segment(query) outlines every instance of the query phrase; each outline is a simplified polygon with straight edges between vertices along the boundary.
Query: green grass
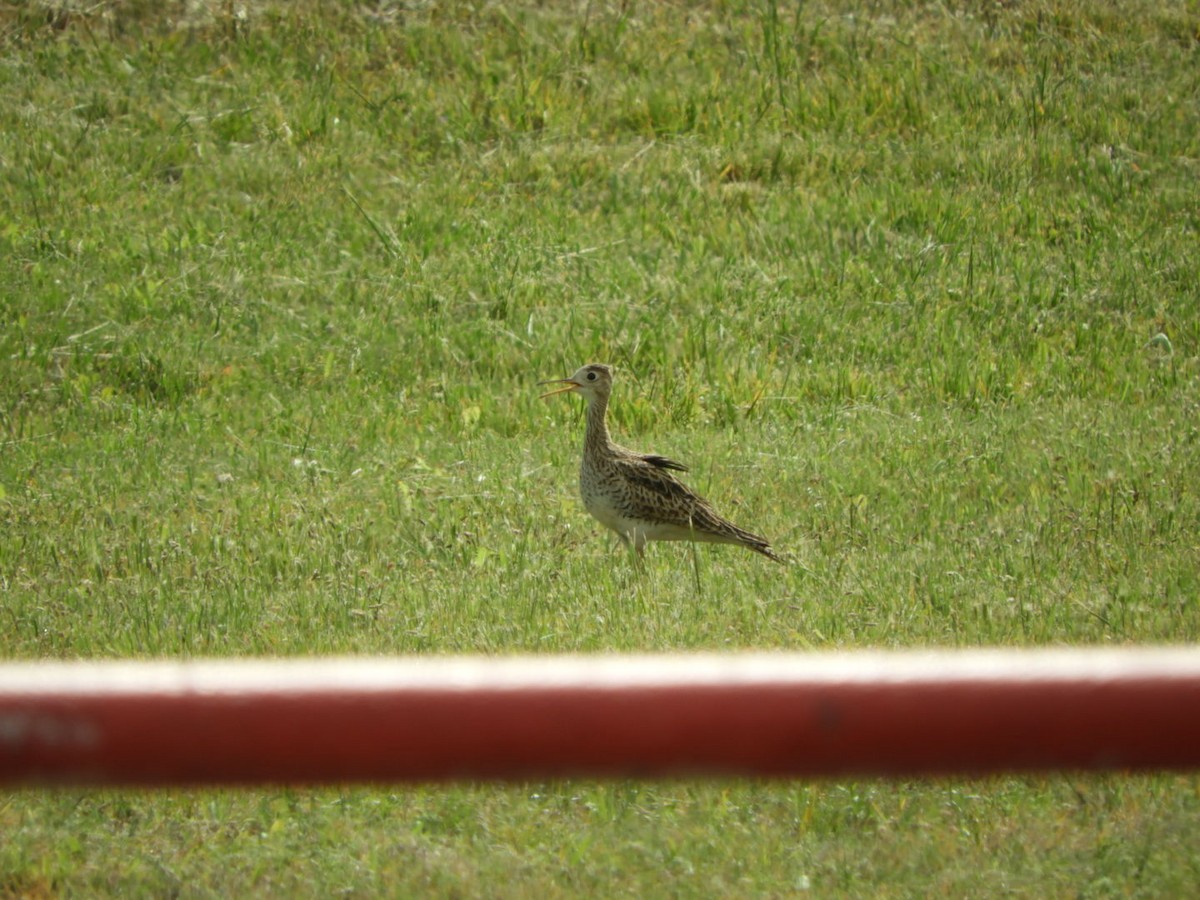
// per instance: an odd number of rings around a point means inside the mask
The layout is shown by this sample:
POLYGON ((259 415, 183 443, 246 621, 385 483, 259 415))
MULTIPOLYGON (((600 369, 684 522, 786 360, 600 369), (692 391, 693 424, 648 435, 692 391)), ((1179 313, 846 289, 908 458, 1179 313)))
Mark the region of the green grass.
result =
MULTIPOLYGON (((1176 643, 1200 637, 1200 107, 1200 10, 1195 3, 862 4, 377 4, 147 4, 4 4, 0 21, 0 655, 39 658, 1176 643), (539 401, 535 381, 565 375, 587 360, 619 367, 612 425, 625 443, 688 461, 692 482, 733 519, 767 535, 796 562, 785 569, 731 547, 652 546, 642 576, 574 499, 582 420, 574 398, 539 401)), ((1200 781, 1189 775, 894 783, 593 783, 189 792, 17 791, 0 800, 0 895, 442 895, 1189 896, 1200 884, 1200 781)))

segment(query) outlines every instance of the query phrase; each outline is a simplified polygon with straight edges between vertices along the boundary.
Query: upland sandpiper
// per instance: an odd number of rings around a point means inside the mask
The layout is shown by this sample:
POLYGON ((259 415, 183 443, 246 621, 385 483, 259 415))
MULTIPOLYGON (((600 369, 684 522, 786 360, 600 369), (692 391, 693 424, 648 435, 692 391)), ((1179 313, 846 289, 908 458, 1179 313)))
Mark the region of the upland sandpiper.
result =
POLYGON ((545 397, 567 392, 579 393, 587 400, 586 429, 579 481, 586 511, 617 534, 641 556, 648 540, 683 540, 739 544, 781 563, 766 539, 741 528, 718 515, 707 502, 670 473, 687 471, 687 466, 663 456, 633 452, 612 442, 605 419, 613 381, 612 368, 603 364, 587 364, 569 377, 540 383, 566 385, 541 396, 545 397))

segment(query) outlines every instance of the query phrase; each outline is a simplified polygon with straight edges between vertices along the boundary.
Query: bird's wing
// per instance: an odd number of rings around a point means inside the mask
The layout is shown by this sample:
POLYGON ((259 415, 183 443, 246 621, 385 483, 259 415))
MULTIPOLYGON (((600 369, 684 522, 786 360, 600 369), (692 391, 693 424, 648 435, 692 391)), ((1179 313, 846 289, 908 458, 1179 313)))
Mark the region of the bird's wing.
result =
POLYGON ((654 454, 646 454, 639 458, 657 468, 673 470, 683 472, 687 472, 689 467, 679 462, 663 456, 654 454))
POLYGON ((667 468, 683 469, 678 462, 669 467, 652 460, 663 460, 662 457, 635 457, 619 460, 618 464, 630 489, 629 501, 637 518, 689 527, 706 528, 717 524, 720 520, 705 500, 671 474, 667 468))
POLYGON ((702 539, 742 544, 777 561, 781 561, 765 538, 741 528, 717 514, 706 500, 678 480, 662 465, 640 455, 631 454, 613 461, 619 470, 619 479, 626 487, 623 498, 627 512, 632 518, 679 528, 678 539, 703 535, 702 539))

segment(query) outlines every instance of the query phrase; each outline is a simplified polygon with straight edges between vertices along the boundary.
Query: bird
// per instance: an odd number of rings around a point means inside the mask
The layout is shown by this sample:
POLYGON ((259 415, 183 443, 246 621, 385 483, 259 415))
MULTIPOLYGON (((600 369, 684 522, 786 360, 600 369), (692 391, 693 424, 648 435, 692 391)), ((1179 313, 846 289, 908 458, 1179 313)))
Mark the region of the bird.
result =
POLYGON ((642 454, 614 443, 605 421, 613 383, 613 370, 609 365, 593 363, 584 365, 568 378, 545 380, 540 385, 565 385, 540 395, 544 398, 565 393, 578 393, 587 401, 586 428, 579 478, 580 491, 585 508, 598 521, 616 533, 642 559, 646 542, 684 540, 741 545, 782 564, 767 539, 744 529, 719 515, 705 499, 693 491, 672 473, 689 471, 686 465, 658 454, 642 454))

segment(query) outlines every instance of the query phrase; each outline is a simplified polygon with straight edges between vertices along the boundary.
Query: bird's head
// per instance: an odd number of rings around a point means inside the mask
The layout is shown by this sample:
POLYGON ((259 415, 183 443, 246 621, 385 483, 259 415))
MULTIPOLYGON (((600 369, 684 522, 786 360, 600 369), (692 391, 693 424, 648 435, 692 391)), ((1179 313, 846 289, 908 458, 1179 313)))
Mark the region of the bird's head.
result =
POLYGON ((542 385, 553 384, 564 385, 541 396, 547 397, 566 392, 577 392, 590 401, 597 396, 607 397, 611 389, 613 377, 611 367, 603 364, 589 364, 580 368, 568 378, 541 382, 542 385))

